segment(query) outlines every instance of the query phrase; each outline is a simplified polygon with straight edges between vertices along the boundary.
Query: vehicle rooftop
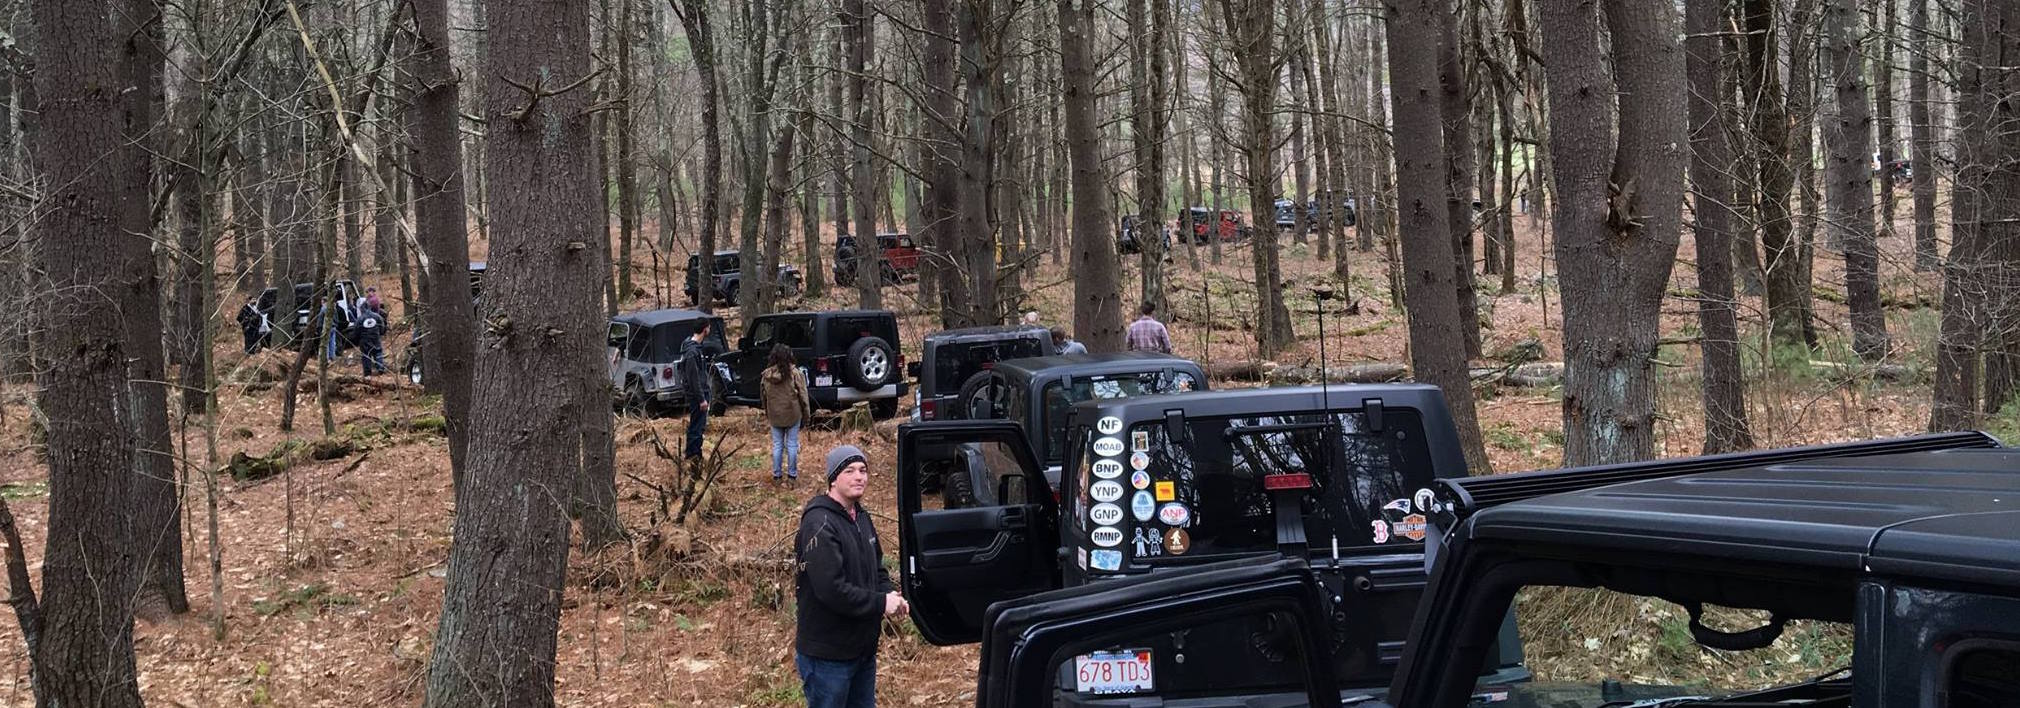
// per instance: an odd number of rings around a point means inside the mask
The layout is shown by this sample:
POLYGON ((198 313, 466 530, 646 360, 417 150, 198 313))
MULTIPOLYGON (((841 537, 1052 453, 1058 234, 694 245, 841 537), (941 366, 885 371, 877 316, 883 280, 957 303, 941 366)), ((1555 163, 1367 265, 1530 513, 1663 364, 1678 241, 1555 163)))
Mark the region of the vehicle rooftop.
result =
POLYGON ((946 341, 972 337, 993 337, 998 335, 1018 333, 1049 333, 1049 329, 1039 325, 1018 324, 974 327, 938 331, 928 334, 924 339, 928 341, 946 341))
POLYGON ((776 313, 760 316, 759 319, 794 316, 813 316, 817 315, 836 316, 870 316, 874 317, 889 316, 895 316, 891 310, 823 310, 821 311, 804 311, 776 313))
MULTIPOLYGON (((1386 407, 1406 407, 1437 416, 1446 415, 1442 395, 1437 387, 1428 384, 1397 383, 1393 384, 1346 384, 1325 386, 1265 387, 1224 389, 1176 394, 1092 400, 1076 407, 1095 407, 1104 415, 1115 415, 1138 420, 1162 416, 1166 410, 1182 405, 1189 415, 1268 415, 1296 411, 1359 409, 1367 399, 1380 398, 1386 407)), ((1052 359, 1067 359, 1084 355, 1013 360, 1020 363, 1052 359)))
POLYGON ((685 321, 714 316, 700 311, 685 309, 656 309, 620 314, 611 319, 615 322, 622 322, 638 326, 649 327, 667 323, 685 321))
POLYGON ((1767 465, 1632 482, 1517 501, 1479 511, 1464 528, 1469 538, 1689 553, 1743 560, 1812 566, 1822 570, 1900 575, 2020 587, 2020 448, 1976 448, 1828 459, 1767 465))
POLYGON ((1065 373, 1072 372, 1092 374, 1141 371, 1156 365, 1197 367, 1192 360, 1170 354, 1155 352, 1131 351, 1053 355, 1005 360, 996 364, 997 371, 1009 370, 1028 375, 1043 371, 1050 373, 1065 373))

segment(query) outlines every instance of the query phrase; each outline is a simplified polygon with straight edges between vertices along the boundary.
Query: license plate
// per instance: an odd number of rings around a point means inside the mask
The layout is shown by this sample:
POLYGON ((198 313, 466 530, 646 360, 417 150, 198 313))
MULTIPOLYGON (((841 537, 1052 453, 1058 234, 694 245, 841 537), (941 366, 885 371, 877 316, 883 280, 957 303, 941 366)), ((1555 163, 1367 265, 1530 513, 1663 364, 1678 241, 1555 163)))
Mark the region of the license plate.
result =
POLYGON ((1130 650, 1098 652, 1077 656, 1075 662, 1076 690, 1085 693, 1107 694, 1148 692, 1154 689, 1151 653, 1147 648, 1130 650))
POLYGON ((814 385, 821 386, 833 386, 833 375, 819 375, 814 378, 814 385))

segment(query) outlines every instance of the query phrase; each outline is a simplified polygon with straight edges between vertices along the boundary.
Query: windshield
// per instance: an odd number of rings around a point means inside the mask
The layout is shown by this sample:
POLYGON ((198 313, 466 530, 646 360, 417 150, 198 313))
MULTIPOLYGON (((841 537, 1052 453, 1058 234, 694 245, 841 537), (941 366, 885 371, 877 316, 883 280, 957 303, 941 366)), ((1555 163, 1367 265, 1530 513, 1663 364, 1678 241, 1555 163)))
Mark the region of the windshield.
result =
POLYGON ((1205 389, 1191 372, 1161 370, 1156 372, 1143 372, 1071 377, 1069 385, 1059 380, 1045 386, 1038 428, 1046 431, 1046 448, 1040 453, 1046 465, 1059 464, 1066 448, 1065 420, 1073 404, 1089 400, 1126 398, 1142 395, 1185 392, 1205 389))

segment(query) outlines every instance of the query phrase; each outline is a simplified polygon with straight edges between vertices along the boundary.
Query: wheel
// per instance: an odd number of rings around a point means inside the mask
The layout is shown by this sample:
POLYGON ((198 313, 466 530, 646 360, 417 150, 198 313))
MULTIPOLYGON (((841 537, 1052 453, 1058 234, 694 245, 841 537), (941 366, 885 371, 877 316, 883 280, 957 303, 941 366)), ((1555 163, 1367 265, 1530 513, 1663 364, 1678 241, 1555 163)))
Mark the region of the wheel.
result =
POLYGON ((964 382, 959 390, 954 411, 957 417, 967 419, 995 419, 1003 417, 1005 403, 1009 394, 1007 383, 1001 375, 993 371, 985 370, 972 375, 964 382))
POLYGON ((887 261, 881 264, 880 270, 883 284, 888 285, 894 285, 899 284, 902 280, 902 274, 892 265, 887 261))
POLYGON ((893 398, 874 400, 870 402, 870 408, 873 418, 877 420, 887 420, 896 416, 898 408, 898 398, 893 398))
POLYGON ((852 386, 863 391, 874 391, 886 385, 895 375, 896 360, 895 351, 891 344, 878 337, 871 336, 859 339, 850 347, 842 369, 844 380, 852 386))
POLYGON ((732 305, 736 304, 739 300, 740 282, 733 282, 728 285, 723 294, 723 302, 732 305))
POLYGON ((800 294, 802 288, 800 280, 797 275, 785 277, 781 279, 779 287, 779 293, 781 297, 788 298, 794 297, 800 294))
POLYGON ((845 287, 854 285, 854 275, 852 271, 837 268, 834 278, 836 285, 845 287))
POLYGON ((974 481, 965 465, 956 463, 945 465, 941 490, 945 509, 959 509, 977 506, 974 481))
POLYGON ((625 386, 622 407, 624 415, 643 417, 651 417, 650 400, 645 391, 642 383, 636 377, 628 380, 625 386))
POLYGON ((418 385, 423 385, 423 379, 422 366, 420 358, 410 357, 407 362, 405 368, 406 375, 411 384, 418 385))

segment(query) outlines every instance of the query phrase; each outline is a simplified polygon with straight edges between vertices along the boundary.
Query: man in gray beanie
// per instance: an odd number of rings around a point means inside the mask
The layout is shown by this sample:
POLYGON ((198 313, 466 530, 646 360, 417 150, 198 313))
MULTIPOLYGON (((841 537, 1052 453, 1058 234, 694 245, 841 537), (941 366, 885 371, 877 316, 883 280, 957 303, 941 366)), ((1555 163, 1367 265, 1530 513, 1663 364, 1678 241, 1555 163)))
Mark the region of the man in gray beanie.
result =
POLYGON ((853 445, 841 445, 828 452, 824 467, 828 484, 825 492, 810 499, 803 509, 795 542, 797 626, 795 658, 808 708, 873 708, 875 701, 875 660, 882 618, 908 612, 908 606, 883 566, 880 546, 871 518, 860 506, 868 478, 866 454, 853 445))

